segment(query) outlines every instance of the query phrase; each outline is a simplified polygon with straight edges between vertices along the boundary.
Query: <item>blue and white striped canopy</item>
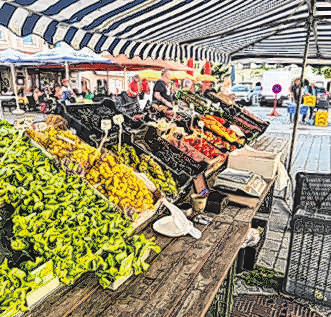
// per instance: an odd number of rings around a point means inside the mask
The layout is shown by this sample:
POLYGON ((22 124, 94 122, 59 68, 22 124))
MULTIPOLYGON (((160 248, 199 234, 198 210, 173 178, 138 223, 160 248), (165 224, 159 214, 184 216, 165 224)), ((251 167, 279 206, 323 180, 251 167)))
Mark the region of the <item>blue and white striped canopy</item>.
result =
POLYGON ((300 59, 303 55, 305 44, 306 25, 309 15, 313 20, 313 30, 310 41, 309 58, 316 60, 331 61, 331 1, 322 0, 153 0, 0 0, 0 24, 5 26, 21 37, 35 33, 52 45, 63 40, 77 50, 87 46, 97 53, 107 51, 112 55, 124 54, 131 58, 134 56, 180 60, 192 57, 196 60, 206 60, 225 63, 229 61, 230 55, 233 59, 252 58, 260 57, 264 59, 275 58, 279 60, 300 59))

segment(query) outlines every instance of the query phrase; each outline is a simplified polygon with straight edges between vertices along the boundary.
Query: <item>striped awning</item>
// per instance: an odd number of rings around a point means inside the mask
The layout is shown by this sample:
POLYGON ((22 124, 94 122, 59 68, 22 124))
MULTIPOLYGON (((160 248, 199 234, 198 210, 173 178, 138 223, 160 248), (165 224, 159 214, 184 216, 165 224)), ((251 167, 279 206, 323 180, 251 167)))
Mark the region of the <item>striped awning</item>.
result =
POLYGON ((14 0, 0 0, 0 24, 5 26, 21 37, 35 33, 51 44, 64 41, 76 49, 88 47, 97 53, 106 52, 114 56, 124 54, 130 58, 137 56, 143 58, 181 60, 192 57, 196 60, 208 60, 227 64, 230 57, 234 60, 246 58, 261 58, 265 60, 273 57, 285 62, 290 58, 299 59, 303 57, 306 40, 307 23, 311 21, 312 27, 308 56, 313 61, 331 61, 331 5, 329 0, 162 0, 14 0))

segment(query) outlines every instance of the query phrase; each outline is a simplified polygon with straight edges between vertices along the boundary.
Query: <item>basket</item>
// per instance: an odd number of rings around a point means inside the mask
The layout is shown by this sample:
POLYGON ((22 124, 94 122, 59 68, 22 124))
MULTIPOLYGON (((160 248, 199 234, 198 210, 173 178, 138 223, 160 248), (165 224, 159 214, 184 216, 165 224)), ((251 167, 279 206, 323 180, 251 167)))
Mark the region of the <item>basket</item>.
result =
POLYGON ((300 110, 300 114, 305 115, 307 114, 308 110, 308 106, 304 105, 301 105, 300 110))
POLYGON ((316 112, 315 119, 315 125, 318 126, 328 126, 328 119, 329 115, 328 111, 324 111, 320 110, 316 112))
POLYGON ((331 174, 310 173, 300 172, 296 174, 296 187, 294 199, 293 211, 294 213, 300 208, 306 210, 307 212, 311 212, 323 214, 331 216, 331 174))
POLYGON ((290 247, 285 279, 285 289, 289 294, 303 298, 322 305, 331 306, 331 263, 330 259, 331 247, 330 239, 331 235, 331 217, 318 214, 312 215, 300 208, 293 218, 292 225, 290 247))

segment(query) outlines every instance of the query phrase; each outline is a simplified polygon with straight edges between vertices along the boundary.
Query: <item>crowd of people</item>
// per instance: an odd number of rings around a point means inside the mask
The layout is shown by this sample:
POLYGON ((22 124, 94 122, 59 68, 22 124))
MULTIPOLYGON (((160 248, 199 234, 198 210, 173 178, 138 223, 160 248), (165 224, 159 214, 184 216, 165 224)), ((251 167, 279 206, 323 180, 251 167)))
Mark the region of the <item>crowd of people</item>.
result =
MULTIPOLYGON (((301 93, 302 99, 300 100, 301 85, 301 81, 300 78, 296 78, 293 82, 293 83, 290 89, 290 93, 292 101, 292 104, 296 106, 296 107, 302 105, 306 106, 305 103, 305 96, 314 96, 307 105, 308 109, 304 108, 302 108, 301 112, 302 116, 301 121, 302 123, 306 123, 307 116, 309 108, 309 112, 308 121, 313 120, 314 110, 316 106, 317 102, 317 90, 314 82, 309 83, 307 79, 303 82, 302 95, 301 93)), ((293 117, 294 113, 292 111, 289 113, 290 117, 290 122, 293 122, 293 117)))

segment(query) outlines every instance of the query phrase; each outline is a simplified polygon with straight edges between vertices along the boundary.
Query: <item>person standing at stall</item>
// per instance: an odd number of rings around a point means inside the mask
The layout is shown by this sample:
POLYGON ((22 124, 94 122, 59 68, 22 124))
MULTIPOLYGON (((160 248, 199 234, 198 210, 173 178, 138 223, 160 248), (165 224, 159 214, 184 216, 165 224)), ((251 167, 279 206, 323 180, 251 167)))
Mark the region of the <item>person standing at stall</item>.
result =
POLYGON ((170 84, 171 80, 171 75, 169 70, 166 69, 161 72, 161 77, 160 79, 156 81, 153 91, 152 104, 155 109, 161 111, 165 111, 169 109, 171 110, 172 108, 173 98, 172 96, 170 84))
POLYGON ((135 74, 131 82, 128 87, 128 97, 132 99, 132 103, 133 102, 137 101, 137 98, 140 92, 141 92, 140 85, 140 78, 138 74, 135 74))
POLYGON ((62 97, 61 101, 64 101, 75 102, 74 97, 75 96, 74 93, 69 85, 69 83, 68 79, 64 78, 62 81, 62 97))
MULTIPOLYGON (((304 92, 304 94, 310 96, 314 96, 316 97, 315 102, 313 105, 310 105, 308 106, 309 110, 309 120, 313 119, 312 118, 314 109, 316 105, 317 97, 317 92, 314 81, 308 86, 307 86, 304 92)), ((302 119, 304 122, 306 118, 306 114, 304 114, 302 119)))
MULTIPOLYGON (((293 83, 290 90, 292 99, 294 104, 298 107, 300 106, 300 102, 299 99, 301 86, 300 85, 300 78, 296 78, 293 83)), ((293 113, 290 113, 290 122, 292 122, 292 119, 293 113)))

